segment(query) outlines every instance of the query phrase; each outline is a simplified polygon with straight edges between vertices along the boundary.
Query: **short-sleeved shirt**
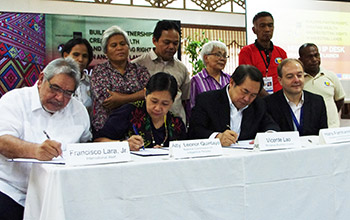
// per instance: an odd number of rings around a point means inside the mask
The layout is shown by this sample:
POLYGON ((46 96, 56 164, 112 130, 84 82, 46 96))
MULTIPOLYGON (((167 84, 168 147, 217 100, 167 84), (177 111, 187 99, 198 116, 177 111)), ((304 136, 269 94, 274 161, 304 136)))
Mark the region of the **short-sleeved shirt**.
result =
MULTIPOLYGON (((49 134, 51 139, 60 142, 63 146, 68 143, 85 142, 91 139, 89 116, 85 107, 78 101, 72 98, 65 108, 52 114, 45 111, 42 107, 39 96, 37 84, 33 86, 13 90, 5 94, 0 100, 0 136, 5 135, 11 135, 25 141, 35 143, 43 143, 47 138, 43 131, 45 131, 49 134)), ((8 162, 6 157, 0 154, 0 191, 10 197, 18 203, 24 206, 29 176, 32 163, 18 163, 8 162)))
POLYGON ((92 124, 94 129, 98 130, 102 128, 109 115, 109 111, 105 108, 102 105, 105 99, 109 97, 109 92, 108 94, 107 89, 111 91, 126 94, 132 94, 141 90, 145 88, 146 85, 150 78, 150 75, 146 68, 137 64, 128 62, 126 66, 126 70, 124 74, 122 74, 117 70, 112 67, 109 61, 108 61, 94 67, 92 74, 91 83, 91 88, 93 100, 93 105, 92 124))
POLYGON ((272 41, 270 47, 265 54, 265 49, 255 41, 255 43, 246 46, 242 48, 239 54, 239 65, 245 64, 254 66, 258 68, 261 72, 264 77, 272 77, 273 83, 273 92, 279 91, 282 87, 279 82, 278 79, 277 67, 283 59, 287 58, 286 52, 281 48, 272 44, 272 41), (268 66, 268 71, 266 71, 267 57, 266 53, 268 53, 270 58, 270 62, 268 66))
POLYGON ((335 73, 326 70, 320 67, 320 71, 313 77, 309 74, 305 72, 305 77, 304 90, 317 94, 322 96, 325 102, 327 112, 328 124, 328 128, 336 127, 340 127, 340 120, 337 108, 335 101, 342 100, 345 96, 345 92, 338 78, 335 73))
POLYGON ((211 76, 208 73, 206 69, 204 69, 191 78, 191 87, 190 104, 191 108, 193 108, 195 104, 195 98, 196 98, 198 94, 209 91, 214 90, 216 90, 224 88, 230 81, 230 75, 221 71, 219 82, 211 76))
POLYGON ((152 50, 148 53, 144 54, 132 61, 146 67, 151 75, 160 72, 165 72, 170 74, 174 76, 177 81, 178 87, 178 93, 175 99, 172 108, 169 110, 176 116, 180 116, 186 125, 186 116, 184 108, 182 104, 182 100, 188 100, 190 97, 190 80, 188 71, 185 65, 180 61, 176 58, 170 61, 163 61, 161 57, 158 57, 154 50, 152 50))

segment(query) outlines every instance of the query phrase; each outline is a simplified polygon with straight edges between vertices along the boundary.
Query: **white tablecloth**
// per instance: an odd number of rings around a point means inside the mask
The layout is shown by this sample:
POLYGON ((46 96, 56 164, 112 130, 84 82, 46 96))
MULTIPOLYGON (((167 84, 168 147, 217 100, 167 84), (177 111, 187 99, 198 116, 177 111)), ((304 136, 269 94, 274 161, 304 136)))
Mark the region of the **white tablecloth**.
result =
POLYGON ((74 167, 68 167, 60 165, 37 164, 33 167, 30 179, 25 210, 25 219, 69 220, 118 219, 211 219, 284 220, 288 219, 295 220, 326 219, 324 220, 350 219, 350 143, 299 149, 258 152, 230 149, 224 149, 224 156, 204 158, 178 160, 168 159, 162 156, 154 157, 143 157, 133 156, 133 161, 127 163, 74 167))

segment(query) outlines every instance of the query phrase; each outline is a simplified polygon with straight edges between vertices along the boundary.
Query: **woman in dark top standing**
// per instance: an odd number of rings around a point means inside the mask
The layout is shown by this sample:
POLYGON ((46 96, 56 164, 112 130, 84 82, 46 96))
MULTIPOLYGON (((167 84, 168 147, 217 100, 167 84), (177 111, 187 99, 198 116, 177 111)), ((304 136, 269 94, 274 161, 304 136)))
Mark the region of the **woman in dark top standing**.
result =
POLYGON ((128 104, 118 109, 113 110, 102 129, 94 133, 94 141, 99 142, 105 141, 128 140, 129 144, 130 150, 136 151, 143 147, 149 147, 147 148, 169 146, 169 141, 186 139, 186 129, 180 117, 176 117, 169 111, 174 101, 177 91, 177 83, 175 78, 169 74, 163 72, 159 72, 152 76, 146 86, 145 93, 145 101, 139 101, 132 104, 128 104))

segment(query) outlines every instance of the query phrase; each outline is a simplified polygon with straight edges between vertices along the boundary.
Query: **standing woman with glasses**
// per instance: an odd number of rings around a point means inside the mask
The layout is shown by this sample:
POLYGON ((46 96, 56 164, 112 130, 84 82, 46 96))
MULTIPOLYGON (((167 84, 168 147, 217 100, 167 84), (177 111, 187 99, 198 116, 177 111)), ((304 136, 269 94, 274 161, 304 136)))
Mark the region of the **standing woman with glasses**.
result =
POLYGON ((227 54, 228 50, 225 44, 219 41, 210 41, 203 46, 201 53, 201 58, 204 63, 206 67, 200 72, 195 75, 191 80, 191 85, 190 106, 192 110, 195 104, 195 99, 198 94, 208 91, 221 89, 227 85, 230 81, 230 75, 222 71, 225 67, 227 60, 229 57, 227 54))

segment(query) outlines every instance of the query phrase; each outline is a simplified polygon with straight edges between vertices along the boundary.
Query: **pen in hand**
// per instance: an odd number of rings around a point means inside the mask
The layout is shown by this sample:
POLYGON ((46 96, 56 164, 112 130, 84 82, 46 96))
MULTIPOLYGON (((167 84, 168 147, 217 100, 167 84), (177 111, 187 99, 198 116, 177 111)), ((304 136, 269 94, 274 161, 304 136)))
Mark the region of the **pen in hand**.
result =
MULTIPOLYGON (((49 141, 50 140, 51 140, 50 136, 48 134, 44 129, 43 132, 49 141)), ((64 157, 62 155, 58 155, 62 158, 64 157)))
MULTIPOLYGON (((138 135, 139 135, 139 133, 136 128, 134 124, 132 126, 135 134, 138 135)), ((144 145, 142 147, 143 150, 145 150, 144 145)))
MULTIPOLYGON (((228 130, 232 130, 230 126, 231 125, 226 125, 226 126, 228 130)), ((238 144, 238 137, 235 137, 236 140, 235 141, 236 144, 238 144)))
POLYGON ((44 129, 43 132, 46 136, 48 140, 49 139, 50 141, 50 136, 48 134, 44 129))

